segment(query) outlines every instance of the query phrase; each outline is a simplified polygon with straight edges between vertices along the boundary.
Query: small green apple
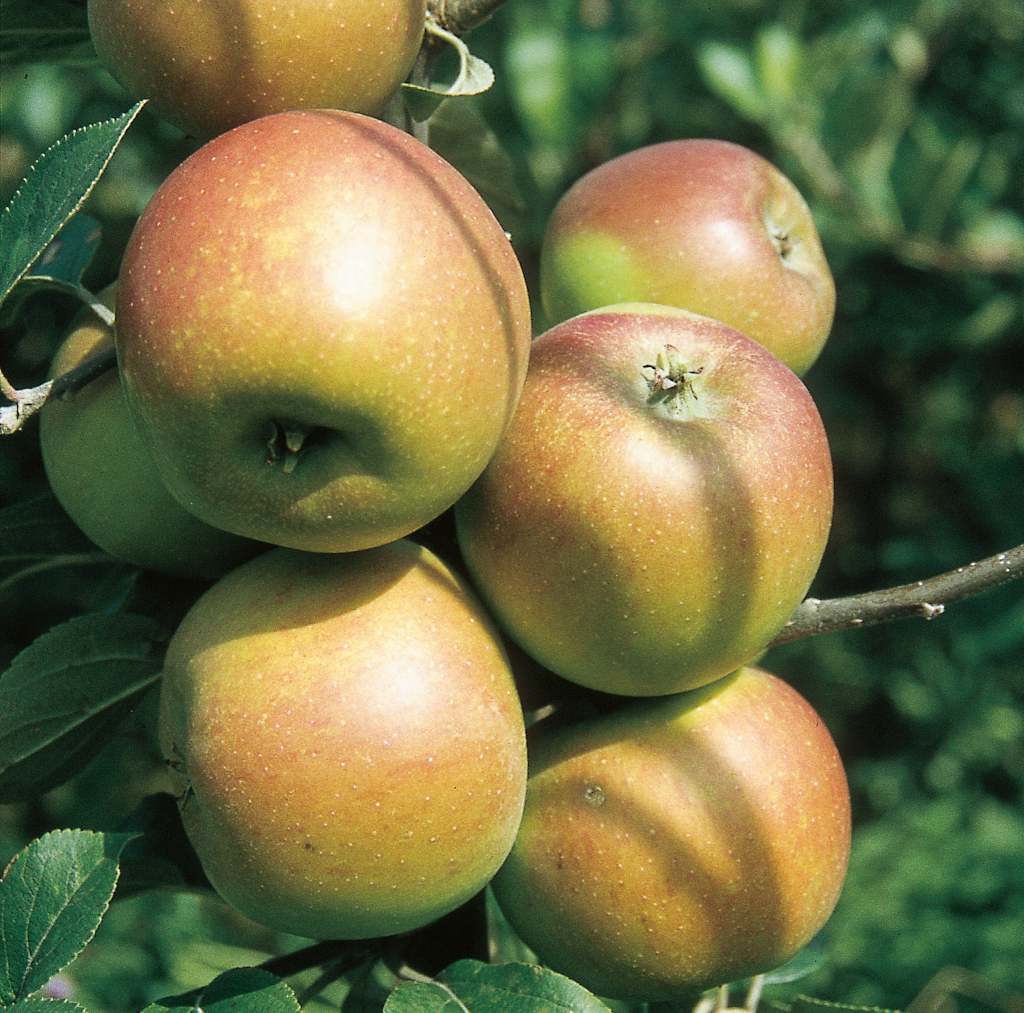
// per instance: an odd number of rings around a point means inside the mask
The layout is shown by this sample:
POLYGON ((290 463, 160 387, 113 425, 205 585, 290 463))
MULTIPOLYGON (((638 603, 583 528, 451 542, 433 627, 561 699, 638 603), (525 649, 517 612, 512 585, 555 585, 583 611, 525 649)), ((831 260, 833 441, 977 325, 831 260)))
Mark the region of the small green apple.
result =
POLYGON ((272 0, 191 0, 183 5, 160 0, 88 0, 89 33, 103 67, 136 99, 148 99, 154 112, 203 141, 259 116, 300 108, 334 108, 376 114, 408 74, 420 48, 425 22, 425 0, 295 0, 285 6, 272 0))
POLYGON ((671 1001, 689 993, 770 970, 788 961, 823 927, 838 899, 846 873, 850 843, 850 800, 843 766, 828 731, 810 705, 787 684, 759 669, 746 667, 707 687, 676 696, 632 702, 611 714, 566 725, 547 717, 531 730, 529 779, 522 826, 510 856, 492 882, 495 898, 513 928, 542 962, 603 996, 637 1002, 671 1001))
MULTIPOLYGON (((43 462, 53 494, 84 533, 100 548, 117 559, 160 572, 205 580, 215 580, 268 546, 209 526, 189 513, 168 493, 130 418, 116 368, 92 381, 70 399, 47 401, 40 414, 40 437, 43 462)), ((51 364, 51 375, 63 374, 114 342, 112 329, 100 320, 90 308, 78 313, 51 364)), ((116 285, 101 291, 100 300, 109 308, 113 308, 116 285)))
POLYGON ((169 644, 162 686, 158 734, 169 765, 177 778, 183 824, 214 887, 233 907, 269 928, 315 938, 362 938, 411 931, 453 910, 484 887, 510 851, 521 818, 527 769, 524 722, 510 669, 493 624, 468 587, 427 550, 405 540, 354 553, 318 554, 276 548, 235 570, 207 592, 188 613, 169 644))
POLYGON ((813 364, 830 332, 835 306, 835 286, 811 213, 795 185, 770 162, 743 146, 719 140, 685 139, 647 146, 612 159, 583 176, 561 198, 547 224, 539 267, 542 301, 552 326, 581 312, 627 301, 666 303, 721 320, 762 343, 801 376, 813 364))
POLYGON ((215 138, 178 167, 159 188, 132 233, 121 267, 117 306, 117 348, 129 409, 170 493, 187 509, 214 526, 276 544, 314 551, 346 551, 378 545, 409 534, 446 510, 480 474, 508 425, 524 381, 531 338, 529 301, 523 275, 508 238, 479 195, 454 168, 412 136, 364 115, 333 111, 301 111, 264 117, 215 138))
POLYGON ((818 568, 830 528, 833 485, 828 443, 815 403, 797 376, 760 344, 718 321, 666 306, 634 303, 576 316, 535 339, 527 381, 511 427, 482 476, 456 506, 456 524, 465 562, 479 590, 505 630, 538 662, 565 679, 609 693, 638 697, 677 692, 714 681, 758 656, 804 597, 818 568))

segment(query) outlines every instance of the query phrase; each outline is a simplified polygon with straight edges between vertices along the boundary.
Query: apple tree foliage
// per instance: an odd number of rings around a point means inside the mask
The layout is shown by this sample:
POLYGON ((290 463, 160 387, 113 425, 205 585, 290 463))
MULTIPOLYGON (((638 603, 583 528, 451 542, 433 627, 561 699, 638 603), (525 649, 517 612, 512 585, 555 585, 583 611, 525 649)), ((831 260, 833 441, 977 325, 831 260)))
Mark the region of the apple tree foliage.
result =
MULTIPOLYGON (((671 0, 514 0, 468 34, 475 58, 453 45, 439 55, 435 76, 467 94, 448 100, 421 81, 405 95, 420 134, 469 176, 511 234, 533 290, 541 232, 556 198, 585 170, 620 152, 669 137, 718 136, 751 146, 779 165, 809 198, 837 280, 839 305, 832 337, 806 381, 820 408, 835 456, 837 503, 832 539, 812 594, 840 602, 834 631, 774 646, 765 663, 805 694, 830 726, 847 764, 854 800, 855 844, 846 891, 822 937, 791 966, 758 983, 762 996, 798 1013, 839 1005, 931 1009, 956 992, 992 1009, 1020 1010, 1024 978, 1024 604, 1018 583, 957 602, 957 570, 1024 543, 1024 15, 1011 0, 834 0, 813 4, 737 0, 711 5, 671 0), (927 615, 920 598, 848 602, 849 596, 923 580, 948 573, 947 609, 932 622, 869 623, 899 615, 927 615)), ((0 887, 0 1005, 23 1011, 219 1010, 480 1011, 595 1013, 610 1008, 569 980, 532 967, 484 897, 404 941, 330 946, 264 932, 213 901, 161 784, 151 730, 155 689, 166 639, 203 586, 122 566, 94 549, 48 494, 31 419, 0 447, 0 864, 14 859, 0 887)), ((62 330, 81 302, 113 279, 128 232, 155 187, 195 144, 132 103, 94 63, 82 6, 70 0, 0 0, 0 301, 3 424, 14 426, 16 394, 41 385, 62 330)))

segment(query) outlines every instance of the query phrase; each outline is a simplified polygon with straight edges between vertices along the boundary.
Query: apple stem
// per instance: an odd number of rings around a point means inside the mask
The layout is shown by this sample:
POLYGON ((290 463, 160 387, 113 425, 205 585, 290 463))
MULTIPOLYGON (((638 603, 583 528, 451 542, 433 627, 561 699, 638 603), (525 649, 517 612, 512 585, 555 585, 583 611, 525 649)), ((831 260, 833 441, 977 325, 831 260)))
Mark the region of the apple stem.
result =
POLYGON ((724 1013, 728 1009, 729 989, 729 985, 725 984, 716 988, 713 997, 704 1000, 696 1006, 693 1013, 724 1013))
POLYGON ((757 1007, 760 1000, 763 988, 766 982, 766 977, 763 973, 755 976, 751 981, 745 1003, 745 1010, 749 1013, 756 1013, 757 1007))
POLYGON ((282 471, 286 474, 292 473, 297 465, 299 456, 312 429, 308 427, 303 427, 273 420, 271 435, 267 442, 268 452, 268 464, 275 465, 278 461, 282 461, 282 471))
POLYGON ((715 989, 714 995, 700 1000, 694 1008, 692 1013, 755 1013, 767 978, 763 973, 752 978, 744 1006, 740 1007, 730 1007, 729 1002, 730 985, 726 984, 719 986, 715 989))

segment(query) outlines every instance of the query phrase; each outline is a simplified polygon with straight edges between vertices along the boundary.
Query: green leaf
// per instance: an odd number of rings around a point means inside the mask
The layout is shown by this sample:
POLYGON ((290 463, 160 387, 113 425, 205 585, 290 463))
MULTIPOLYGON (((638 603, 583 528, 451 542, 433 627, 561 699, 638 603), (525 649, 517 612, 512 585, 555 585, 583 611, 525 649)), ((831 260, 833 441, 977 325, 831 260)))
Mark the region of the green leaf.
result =
POLYGON ((790 1013, 900 1013, 898 1011, 876 1007, 857 1006, 831 1002, 803 995, 799 995, 792 1000, 790 1013))
POLYGON ((708 88, 734 109, 740 115, 756 122, 763 120, 767 112, 767 104, 756 79, 750 57, 742 50, 735 46, 714 42, 708 42, 698 47, 696 55, 698 66, 708 88))
POLYGON ((96 58, 88 27, 86 6, 59 0, 0 0, 0 62, 5 64, 66 61, 93 62, 96 58))
POLYGON ((796 981, 822 968, 829 958, 823 946, 813 943, 805 947, 786 963, 764 975, 764 984, 788 983, 796 981))
POLYGON ((9 1007, 10 1013, 87 1013, 84 1007, 72 1000, 39 997, 20 1000, 9 1007))
POLYGON ((102 239, 100 222, 88 215, 78 213, 71 217, 32 266, 28 277, 43 278, 78 286, 102 239))
POLYGON ((0 1003, 6 1005, 30 996, 71 962, 92 938, 107 908, 118 878, 118 856, 132 835, 95 833, 81 830, 59 830, 44 835, 19 853, 5 871, 0 887, 0 1003))
POLYGON ((377 961, 371 957, 345 975, 349 989, 342 1003, 339 1013, 381 1013, 383 1005, 391 992, 377 978, 374 972, 377 961))
POLYGON ((428 140, 431 147, 461 172, 481 195, 503 225, 508 229, 511 219, 525 212, 526 206, 516 180, 513 162, 471 98, 445 101, 429 120, 428 140))
POLYGON ((460 960, 448 967, 435 980, 402 984, 392 993, 384 1007, 384 1013, 609 1013, 608 1007, 580 985, 566 977, 535 965, 515 963, 492 965, 473 960, 460 960))
POLYGON ((176 797, 166 792, 156 792, 143 798, 136 810, 119 826, 121 830, 138 834, 122 855, 115 900, 121 900, 139 893, 157 890, 210 890, 210 884, 183 827, 176 797))
POLYGON ((0 216, 0 233, 6 238, 3 262, 0 266, 0 302, 4 301, 13 287, 49 245, 60 230, 78 210, 95 185, 127 130, 145 103, 139 102, 120 117, 83 127, 58 141, 36 160, 22 184, 0 216))
POLYGON ((459 72, 454 82, 449 85, 423 86, 411 83, 403 83, 402 90, 406 105, 414 120, 426 121, 448 97, 476 95, 488 90, 494 84, 495 76, 490 65, 472 54, 463 40, 428 19, 426 26, 428 32, 444 40, 456 50, 459 58, 459 72))
POLYGON ((574 134, 576 120, 572 94, 572 60, 568 41, 562 32, 553 25, 524 19, 508 42, 503 63, 509 88, 516 110, 534 143, 563 147, 574 134))
POLYGON ((32 295, 44 289, 55 290, 79 298, 92 296, 82 286, 83 275, 100 243, 101 235, 100 223, 89 216, 79 213, 71 218, 16 285, 0 310, 0 326, 7 326, 16 316, 24 302, 32 295))
POLYGON ((143 1013, 262 1013, 298 1013, 300 1008, 295 993, 287 984, 270 972, 256 967, 232 969, 221 974, 203 989, 182 995, 161 999, 146 1007, 143 1013))
POLYGON ((757 70, 757 77, 763 90, 774 99, 788 100, 799 94, 802 88, 804 56, 801 40, 781 24, 769 24, 759 31, 755 43, 754 54, 757 70))
POLYGON ((79 616, 49 631, 20 653, 0 678, 0 804, 30 798, 64 781, 102 748, 108 731, 123 719, 159 677, 168 634, 162 625, 150 618, 128 613, 79 616))
POLYGON ((61 558, 95 553, 99 551, 74 523, 51 493, 13 504, 0 510, 0 593, 28 568, 52 562, 61 558))

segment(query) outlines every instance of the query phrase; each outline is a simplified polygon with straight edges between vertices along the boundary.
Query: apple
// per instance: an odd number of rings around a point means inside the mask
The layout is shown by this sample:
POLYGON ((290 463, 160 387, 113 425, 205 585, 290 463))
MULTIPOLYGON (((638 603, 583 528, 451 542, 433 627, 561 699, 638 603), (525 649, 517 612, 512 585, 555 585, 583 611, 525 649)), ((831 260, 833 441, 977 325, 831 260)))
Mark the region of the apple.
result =
POLYGON ((250 120, 273 113, 302 108, 334 108, 376 114, 409 73, 421 45, 425 21, 425 0, 301 0, 284 5, 268 0, 192 0, 184 4, 170 4, 163 0, 88 0, 89 31, 102 66, 136 99, 148 99, 153 111, 191 135, 204 140, 250 120))
POLYGON ((574 317, 535 339, 526 384, 511 427, 482 476, 455 507, 459 544, 474 582, 504 629, 539 663, 565 679, 605 692, 633 696, 666 695, 710 683, 757 657, 803 599, 818 568, 830 528, 833 489, 830 453, 820 416, 808 391, 794 373, 760 344, 720 322, 669 306, 626 304, 574 317))
POLYGON ((183 162, 158 189, 132 232, 122 263, 117 302, 117 350, 130 411, 170 493, 205 522, 248 537, 311 551, 352 551, 404 537, 446 510, 480 474, 509 423, 524 382, 531 338, 529 300, 521 268, 506 235, 483 201, 458 172, 418 140, 382 122, 353 112, 299 111, 261 118, 217 137, 183 162))
POLYGON ((511 854, 492 882, 495 899, 514 930, 545 964, 603 996, 639 1003, 665 1001, 772 969, 788 961, 824 926, 840 895, 848 862, 851 824, 849 794, 841 760, 826 727, 808 703, 786 683, 757 668, 745 667, 709 686, 678 695, 631 702, 612 714, 561 725, 556 714, 531 729, 529 778, 523 822, 511 854))
MULTIPOLYGON (((174 575, 214 581, 268 546, 209 526, 184 510, 168 493, 131 420, 116 369, 111 369, 67 400, 48 401, 40 412, 40 437, 43 462, 53 494, 82 531, 101 549, 120 561, 174 575)), ((51 365, 51 375, 61 375, 113 343, 113 330, 87 307, 76 316, 51 365)), ((101 292, 99 298, 108 308, 113 308, 116 284, 101 292)))
POLYGON ((795 185, 766 159, 739 144, 709 139, 686 139, 646 146, 608 161, 583 176, 561 197, 547 224, 540 257, 540 291, 551 325, 582 312, 621 302, 638 301, 670 304, 721 320, 765 345, 801 376, 816 359, 830 332, 835 308, 835 286, 811 213, 795 185))
POLYGON ((257 922, 276 930, 317 938, 360 938, 398 933, 420 927, 453 910, 483 888, 509 853, 521 818, 527 769, 524 723, 510 668, 493 624, 467 585, 431 553, 407 540, 347 554, 315 554, 276 547, 218 581, 193 607, 171 639, 165 663, 158 724, 161 746, 176 780, 184 827, 213 886, 228 903, 257 922))

